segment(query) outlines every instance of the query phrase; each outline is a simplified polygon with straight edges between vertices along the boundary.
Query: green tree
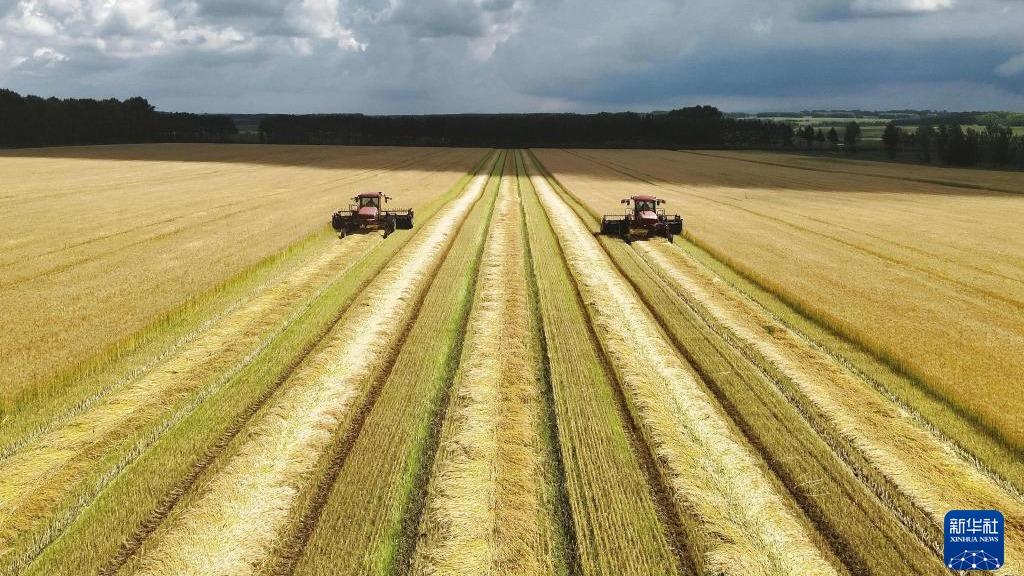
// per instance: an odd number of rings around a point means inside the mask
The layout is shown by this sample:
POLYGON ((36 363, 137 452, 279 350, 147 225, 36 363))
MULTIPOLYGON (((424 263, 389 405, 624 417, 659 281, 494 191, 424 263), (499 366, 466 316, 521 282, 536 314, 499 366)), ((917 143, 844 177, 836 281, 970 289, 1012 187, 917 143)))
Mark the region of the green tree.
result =
POLYGON ((901 141, 902 134, 902 130, 893 123, 889 123, 886 127, 882 136, 882 140, 890 159, 895 159, 897 151, 901 141))
POLYGON ((1010 127, 991 124, 986 127, 983 137, 988 158, 993 163, 1001 166, 1010 163, 1013 155, 1012 146, 1013 133, 1010 127))
POLYGON ((860 125, 855 121, 846 123, 843 138, 845 146, 850 153, 856 153, 858 144, 861 139, 862 133, 860 125))
POLYGON ((831 145, 833 149, 837 149, 839 140, 839 136, 837 131, 835 127, 831 127, 828 133, 827 138, 831 145))
POLYGON ((921 160, 926 163, 931 163, 931 150, 932 144, 935 138, 935 132, 933 127, 928 124, 923 124, 918 127, 916 134, 916 139, 921 160))
POLYGON ((811 148, 815 137, 815 133, 814 129, 811 125, 807 125, 799 131, 800 139, 804 140, 808 148, 811 148))

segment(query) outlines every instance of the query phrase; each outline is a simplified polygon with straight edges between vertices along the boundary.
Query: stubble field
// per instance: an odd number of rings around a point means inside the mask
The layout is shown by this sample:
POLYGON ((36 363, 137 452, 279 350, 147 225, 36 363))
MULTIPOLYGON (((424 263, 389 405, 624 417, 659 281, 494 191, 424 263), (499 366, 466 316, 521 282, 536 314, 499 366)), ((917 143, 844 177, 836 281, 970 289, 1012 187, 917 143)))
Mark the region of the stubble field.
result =
POLYGON ((599 574, 874 575, 941 574, 942 517, 949 508, 996 508, 1007 517, 1007 574, 1023 574, 1024 470, 1019 358, 1024 350, 1024 177, 973 171, 940 171, 747 153, 565 150, 519 151, 255 146, 128 146, 5 152, 0 158, 5 225, 0 233, 0 307, 6 327, 0 339, 0 575, 19 574, 599 574), (621 197, 656 194, 688 220, 684 236, 633 242, 595 235, 602 213, 619 213, 621 197), (415 230, 336 237, 326 225, 331 212, 364 190, 382 190, 416 211, 415 230))

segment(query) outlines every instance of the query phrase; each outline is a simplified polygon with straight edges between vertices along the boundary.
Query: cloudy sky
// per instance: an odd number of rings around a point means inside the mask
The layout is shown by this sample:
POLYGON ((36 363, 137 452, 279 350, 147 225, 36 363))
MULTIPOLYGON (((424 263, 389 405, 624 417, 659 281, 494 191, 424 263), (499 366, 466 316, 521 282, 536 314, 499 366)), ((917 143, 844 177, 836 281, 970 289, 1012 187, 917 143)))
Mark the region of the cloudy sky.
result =
POLYGON ((145 96, 160 109, 205 112, 313 112, 420 113, 443 112, 649 110, 708 102, 730 111, 798 110, 808 108, 1024 109, 1024 0, 0 0, 0 87, 42 95, 108 97, 145 96))

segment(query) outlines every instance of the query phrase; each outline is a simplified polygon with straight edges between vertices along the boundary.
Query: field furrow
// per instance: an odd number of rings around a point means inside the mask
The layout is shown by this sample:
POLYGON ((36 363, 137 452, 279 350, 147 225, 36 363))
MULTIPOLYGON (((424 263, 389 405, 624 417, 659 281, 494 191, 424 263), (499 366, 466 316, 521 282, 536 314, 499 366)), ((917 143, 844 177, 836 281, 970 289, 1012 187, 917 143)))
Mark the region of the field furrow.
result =
POLYGON ((937 552, 941 549, 940 537, 944 514, 951 509, 996 509, 1002 511, 1006 519, 1008 564, 1024 552, 1012 535, 1024 533, 1024 502, 1019 495, 1000 484, 954 447, 932 433, 910 414, 893 403, 873 387, 840 365, 751 302, 725 287, 697 263, 672 246, 655 241, 639 248, 647 259, 680 291, 696 301, 744 345, 753 349, 788 377, 806 400, 827 417, 839 436, 860 452, 869 463, 888 479, 931 519, 932 528, 918 527, 918 532, 932 534, 930 543, 937 552))
POLYGON ((440 439, 413 565, 413 574, 442 574, 474 576, 487 574, 532 575, 553 574, 560 563, 552 496, 547 485, 551 463, 545 460, 550 452, 541 428, 544 415, 538 353, 540 344, 535 341, 527 284, 522 219, 514 160, 508 157, 493 219, 481 261, 476 296, 466 330, 465 342, 440 439))
POLYGON ((620 276, 590 232, 544 178, 534 170, 530 177, 560 239, 566 258, 589 306, 603 345, 628 395, 645 433, 668 472, 680 513, 688 516, 701 569, 731 574, 836 574, 835 568, 828 562, 739 438, 719 413, 690 368, 677 355, 628 283, 620 276))
POLYGON ((478 175, 462 194, 432 219, 369 285, 321 347, 295 371, 275 398, 261 411, 220 466, 185 499, 150 540, 143 545, 132 568, 139 574, 168 574, 197 573, 244 574, 265 563, 307 477, 364 394, 369 378, 379 369, 402 332, 402 325, 439 263, 460 224, 482 193, 487 176, 478 175))
POLYGON ((518 172, 531 261, 531 289, 537 292, 536 316, 543 335, 542 365, 550 417, 554 421, 559 467, 564 480, 557 493, 563 492, 570 573, 590 575, 667 575, 694 572, 678 523, 665 501, 668 497, 651 484, 658 484, 653 464, 645 460, 647 452, 618 397, 613 375, 606 363, 551 224, 519 156, 518 172))

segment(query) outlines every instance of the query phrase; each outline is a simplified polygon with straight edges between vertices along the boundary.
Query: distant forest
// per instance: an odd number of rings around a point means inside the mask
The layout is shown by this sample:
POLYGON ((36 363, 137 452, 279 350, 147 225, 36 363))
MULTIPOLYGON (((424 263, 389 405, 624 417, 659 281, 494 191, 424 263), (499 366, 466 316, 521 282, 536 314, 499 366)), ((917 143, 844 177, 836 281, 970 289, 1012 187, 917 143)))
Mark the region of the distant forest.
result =
POLYGON ((955 113, 906 110, 870 113, 866 111, 806 111, 787 117, 766 118, 761 115, 724 114, 713 106, 698 106, 665 112, 633 113, 472 114, 375 116, 359 114, 270 115, 221 115, 159 112, 141 96, 123 100, 65 99, 24 96, 0 88, 0 147, 19 147, 156 142, 232 142, 290 144, 494 147, 714 148, 789 149, 802 147, 811 152, 862 154, 884 153, 894 160, 956 165, 1024 168, 1024 135, 1014 133, 1013 126, 1021 124, 1022 114, 1001 112, 973 112, 955 113), (862 125, 881 131, 880 118, 886 118, 879 146, 862 146, 862 125), (831 121, 842 119, 840 126, 823 127, 799 122, 827 115, 831 121))
POLYGON ((136 97, 123 100, 65 99, 22 96, 10 90, 0 89, 0 147, 13 147, 158 142, 228 142, 238 132, 230 116, 158 112, 144 98, 136 97))
POLYGON ((728 118, 712 106, 697 106, 663 113, 527 114, 478 114, 407 116, 370 116, 359 114, 295 115, 268 115, 258 124, 261 141, 277 144, 411 145, 420 146, 508 147, 610 147, 633 148, 682 147, 780 147, 793 145, 794 131, 788 124, 765 120, 728 118))

